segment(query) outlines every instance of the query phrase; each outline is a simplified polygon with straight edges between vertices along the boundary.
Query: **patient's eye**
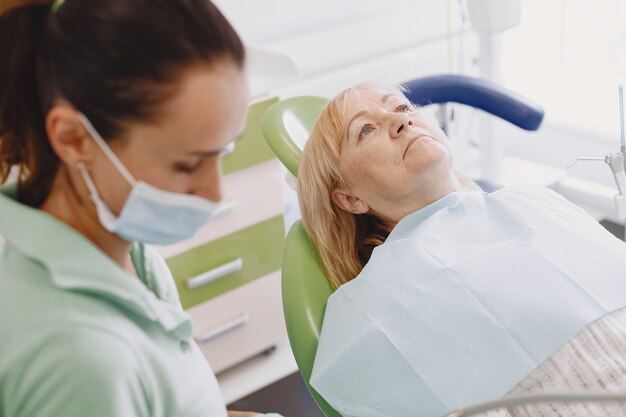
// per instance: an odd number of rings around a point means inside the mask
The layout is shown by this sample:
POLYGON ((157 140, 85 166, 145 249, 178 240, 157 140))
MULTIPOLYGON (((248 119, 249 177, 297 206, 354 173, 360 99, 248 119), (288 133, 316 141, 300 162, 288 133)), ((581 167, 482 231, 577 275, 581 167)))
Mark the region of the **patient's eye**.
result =
POLYGON ((410 105, 406 104, 401 104, 403 105, 399 105, 395 110, 395 112, 409 112, 413 110, 413 109, 410 105))
POLYGON ((358 137, 359 140, 366 136, 370 134, 375 130, 374 126, 370 125, 371 124, 367 124, 363 126, 360 131, 358 137))

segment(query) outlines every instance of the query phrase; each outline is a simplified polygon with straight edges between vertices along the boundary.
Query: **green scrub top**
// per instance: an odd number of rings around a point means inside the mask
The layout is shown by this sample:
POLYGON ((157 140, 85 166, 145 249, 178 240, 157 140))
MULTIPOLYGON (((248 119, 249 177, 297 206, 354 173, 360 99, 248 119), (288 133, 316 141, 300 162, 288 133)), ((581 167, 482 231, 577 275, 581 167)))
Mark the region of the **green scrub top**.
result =
POLYGON ((136 245, 132 251, 132 258, 140 277, 131 276, 83 236, 43 211, 28 207, 15 201, 16 186, 0 187, 0 233, 6 240, 0 254, 0 417, 169 417, 226 417, 226 409, 214 375, 193 339, 190 317, 182 310, 173 279, 163 259, 148 247, 136 245))

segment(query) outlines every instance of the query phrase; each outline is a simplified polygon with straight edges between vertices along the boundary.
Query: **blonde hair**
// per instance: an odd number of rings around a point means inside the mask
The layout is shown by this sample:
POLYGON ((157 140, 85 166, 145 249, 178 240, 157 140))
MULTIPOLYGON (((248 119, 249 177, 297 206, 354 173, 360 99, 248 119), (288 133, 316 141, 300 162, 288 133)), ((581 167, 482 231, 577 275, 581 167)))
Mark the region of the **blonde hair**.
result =
POLYGON ((345 111, 347 100, 359 89, 371 88, 372 84, 362 84, 354 88, 346 89, 328 103, 315 123, 301 157, 298 173, 298 194, 304 227, 318 253, 331 285, 336 288, 357 276, 369 259, 374 248, 384 242, 391 230, 387 224, 372 214, 355 215, 340 208, 333 201, 332 192, 345 184, 340 167, 341 140, 346 128, 345 111))
MULTIPOLYGON (((390 87, 368 82, 343 91, 331 100, 325 107, 314 125, 301 157, 298 173, 298 194, 303 224, 318 254, 331 286, 335 289, 357 276, 369 260, 374 248, 384 243, 393 227, 371 213, 356 215, 343 210, 334 203, 331 193, 346 184, 342 175, 340 161, 341 144, 346 128, 346 103, 360 90, 371 88, 394 89, 390 87)), ((482 191, 474 182, 455 168, 454 173, 459 182, 465 190, 482 191)), ((395 90, 404 91, 400 86, 395 90)))

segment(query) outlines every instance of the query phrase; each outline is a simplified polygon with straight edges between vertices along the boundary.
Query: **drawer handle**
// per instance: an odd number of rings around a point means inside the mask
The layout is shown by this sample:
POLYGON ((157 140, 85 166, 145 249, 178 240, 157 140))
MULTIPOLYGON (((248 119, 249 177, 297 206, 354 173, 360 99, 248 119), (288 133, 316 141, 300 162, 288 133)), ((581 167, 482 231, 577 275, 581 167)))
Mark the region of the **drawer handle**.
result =
POLYGON ((212 329, 201 336, 196 338, 197 343, 206 343, 212 340, 222 336, 232 331, 245 325, 250 319, 250 313, 244 313, 236 318, 230 321, 220 325, 212 329))
POLYGON ((206 272, 191 278, 186 281, 188 288, 193 289, 200 287, 225 276, 238 271, 243 268, 243 262, 242 258, 238 258, 233 261, 222 265, 206 272))
POLYGON ((231 199, 219 204, 219 205, 211 217, 211 221, 212 220, 218 217, 223 216, 232 212, 236 209, 237 205, 237 203, 235 199, 231 199))

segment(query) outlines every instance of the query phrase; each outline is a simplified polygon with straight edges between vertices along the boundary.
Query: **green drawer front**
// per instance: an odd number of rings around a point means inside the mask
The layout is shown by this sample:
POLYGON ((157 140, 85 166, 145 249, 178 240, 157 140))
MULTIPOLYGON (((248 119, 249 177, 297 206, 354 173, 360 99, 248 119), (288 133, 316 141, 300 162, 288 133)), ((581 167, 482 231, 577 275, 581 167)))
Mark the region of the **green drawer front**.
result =
POLYGON ((225 175, 257 164, 266 161, 275 157, 274 153, 266 142, 261 130, 261 119, 266 109, 278 101, 278 98, 274 98, 256 103, 250 106, 246 123, 246 127, 244 133, 235 141, 235 150, 222 158, 222 171, 225 175))
POLYGON ((283 216, 277 216, 191 250, 168 259, 167 262, 176 281, 182 305, 186 309, 268 274, 279 269, 281 265, 284 240, 284 225, 283 216), (225 264, 233 261, 240 257, 243 261, 243 269, 191 290, 186 283, 188 279, 225 264))

